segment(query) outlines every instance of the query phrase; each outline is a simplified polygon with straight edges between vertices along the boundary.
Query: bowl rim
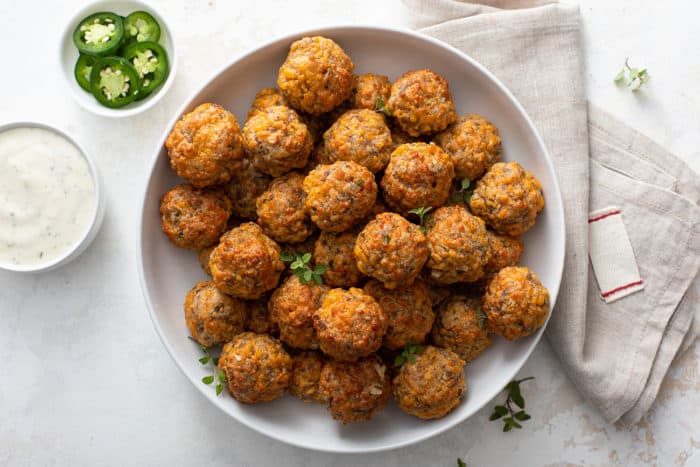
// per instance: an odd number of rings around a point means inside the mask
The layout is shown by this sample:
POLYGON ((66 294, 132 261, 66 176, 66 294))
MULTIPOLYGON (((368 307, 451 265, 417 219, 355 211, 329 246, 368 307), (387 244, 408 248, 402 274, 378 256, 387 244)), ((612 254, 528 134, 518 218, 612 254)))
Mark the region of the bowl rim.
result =
POLYGON ((68 250, 62 255, 50 262, 32 266, 12 265, 0 261, 0 270, 18 273, 33 273, 46 272, 60 267, 74 259, 90 244, 101 224, 104 213, 105 193, 100 174, 96 164, 85 148, 66 132, 54 126, 41 121, 17 121, 0 124, 0 134, 13 129, 30 128, 36 128, 49 131, 58 135, 76 147, 88 166, 93 185, 95 203, 90 218, 80 239, 68 250))
MULTIPOLYGON (((172 86, 177 71, 178 53, 176 41, 170 27, 158 10, 153 6, 137 0, 95 0, 78 8, 72 13, 63 30, 58 45, 58 66, 63 72, 65 86, 79 106, 93 114, 105 117, 116 118, 123 118, 139 114, 149 109, 159 102, 172 86), (109 3, 120 3, 126 6, 133 5, 135 11, 145 11, 153 16, 158 22, 162 30, 166 30, 172 44, 172 53, 167 54, 170 70, 166 80, 156 92, 140 101, 136 101, 122 108, 109 108, 98 103, 94 106, 87 105, 84 99, 85 95, 79 95, 78 90, 86 95, 90 94, 81 88, 76 89, 68 83, 68 75, 73 76, 73 72, 66 73, 63 61, 63 51, 67 40, 73 48, 74 46, 72 38, 73 32, 80 20, 89 15, 104 10, 99 6, 109 3)), ((94 95, 89 97, 94 99, 94 95)))
MULTIPOLYGON (((139 210, 139 226, 137 230, 137 262, 139 281, 146 306, 156 333, 179 370, 189 379, 182 363, 178 360, 161 327, 150 300, 146 283, 143 256, 143 232, 145 208, 150 184, 154 175, 154 170, 166 139, 176 122, 191 108, 194 99, 232 66, 238 62, 280 42, 291 42, 307 35, 320 35, 331 37, 340 31, 379 31, 402 35, 429 42, 435 46, 456 54, 486 76, 512 103, 534 136, 543 155, 547 170, 552 174, 554 199, 548 199, 548 205, 553 205, 556 210, 564 214, 564 206, 556 170, 548 150, 539 132, 525 109, 506 86, 487 69, 473 58, 456 48, 440 40, 406 28, 389 26, 346 24, 340 23, 300 30, 276 37, 257 46, 234 55, 231 59, 214 71, 202 85, 197 87, 187 98, 172 117, 158 141, 159 143, 151 158, 143 189, 143 193, 139 210)), ((328 446, 309 446, 293 440, 285 439, 273 432, 269 432, 244 419, 237 417, 218 406, 216 397, 202 385, 194 385, 200 393, 216 407, 230 417, 245 426, 259 433, 286 444, 313 451, 349 454, 373 453, 393 450, 424 441, 442 433, 465 421, 485 406, 497 393, 467 416, 455 419, 441 426, 430 429, 418 436, 388 445, 363 448, 340 448, 328 446)), ((550 290, 551 308, 544 325, 534 334, 535 339, 522 357, 522 361, 507 379, 512 380, 529 358, 539 342, 554 310, 560 288, 564 268, 566 248, 566 226, 562 221, 557 232, 558 240, 564 253, 556 273, 557 278, 554 290, 550 290)))

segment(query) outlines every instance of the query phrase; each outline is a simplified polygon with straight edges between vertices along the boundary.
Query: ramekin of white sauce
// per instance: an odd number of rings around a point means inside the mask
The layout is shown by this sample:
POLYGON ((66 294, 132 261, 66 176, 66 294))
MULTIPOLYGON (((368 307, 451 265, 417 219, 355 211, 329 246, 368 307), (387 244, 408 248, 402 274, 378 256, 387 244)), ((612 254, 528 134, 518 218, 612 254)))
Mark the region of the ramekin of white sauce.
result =
POLYGON ((47 271, 68 263, 84 251, 99 231, 104 213, 104 192, 97 169, 84 150, 66 134, 42 123, 21 122, 0 125, 0 269, 18 272, 32 272, 47 271))

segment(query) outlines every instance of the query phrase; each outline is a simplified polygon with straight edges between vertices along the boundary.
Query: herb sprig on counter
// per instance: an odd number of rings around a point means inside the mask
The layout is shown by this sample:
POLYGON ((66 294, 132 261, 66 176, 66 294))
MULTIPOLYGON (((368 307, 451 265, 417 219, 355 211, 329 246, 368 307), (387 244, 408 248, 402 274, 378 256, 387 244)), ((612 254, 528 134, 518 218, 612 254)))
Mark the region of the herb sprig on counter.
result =
POLYGON ((204 354, 204 356, 198 359, 199 363, 203 365, 211 364, 213 370, 213 374, 204 377, 200 380, 207 385, 211 385, 218 377, 218 381, 215 387, 217 396, 219 396, 223 391, 224 386, 227 381, 224 372, 218 368, 218 357, 213 357, 210 353, 208 347, 200 344, 190 336, 188 336, 189 339, 196 343, 204 354))
POLYGON ((290 269, 298 276, 301 283, 305 285, 312 281, 319 285, 323 284, 322 275, 326 272, 327 268, 324 264, 316 264, 313 269, 310 268, 310 264, 312 257, 311 253, 304 253, 290 252, 286 250, 282 252, 281 257, 282 261, 287 262, 291 262, 290 269))
POLYGON ((407 344, 403 349, 401 353, 394 358, 394 366, 398 367, 402 366, 405 362, 409 362, 411 364, 415 364, 415 355, 422 353, 424 349, 424 346, 419 344, 407 344))
POLYGON ((514 428, 521 429, 522 425, 518 422, 528 420, 532 417, 524 411, 525 401, 521 394, 520 384, 526 381, 536 379, 533 377, 529 377, 518 380, 514 380, 507 384, 505 388, 508 392, 508 397, 504 405, 498 405, 494 407, 494 411, 489 418, 490 421, 498 420, 507 415, 510 415, 503 419, 504 424, 503 431, 508 432, 514 428), (514 404, 521 409, 515 412, 511 404, 514 404))
POLYGON ((419 217, 420 225, 420 230, 423 234, 427 231, 426 224, 430 217, 428 213, 432 210, 432 206, 426 206, 428 207, 423 207, 412 209, 407 212, 415 214, 419 217))
POLYGON ((624 83, 626 82, 631 91, 636 92, 641 88, 641 86, 647 82, 649 78, 648 72, 646 68, 640 69, 630 66, 627 58, 623 67, 614 78, 614 83, 624 83))

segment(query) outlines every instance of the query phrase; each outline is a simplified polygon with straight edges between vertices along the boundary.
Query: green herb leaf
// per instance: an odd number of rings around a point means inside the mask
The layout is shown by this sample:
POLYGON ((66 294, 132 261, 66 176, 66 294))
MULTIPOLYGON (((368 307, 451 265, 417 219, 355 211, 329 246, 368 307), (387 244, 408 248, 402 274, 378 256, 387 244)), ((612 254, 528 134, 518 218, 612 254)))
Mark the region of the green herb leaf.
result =
POLYGON ((317 264, 314 269, 314 273, 317 274, 323 274, 325 273, 327 269, 326 265, 322 264, 317 264))
POLYGON ((304 265, 308 264, 310 261, 312 257, 311 253, 304 253, 301 258, 304 265))
POLYGON ((212 357, 212 363, 215 365, 213 366, 218 366, 219 358, 217 357, 212 357))
POLYGON ((512 395, 512 399, 515 404, 522 409, 525 407, 525 402, 523 398, 520 394, 518 394, 513 396, 512 395))
POLYGON ((390 241, 390 236, 385 234, 384 236, 383 234, 383 237, 384 243, 388 244, 390 241))
POLYGON ((511 429, 514 427, 509 423, 506 423, 503 428, 503 432, 507 432, 512 430, 511 429))
POLYGON ((290 268, 293 270, 299 269, 304 267, 304 264, 301 258, 297 258, 296 260, 291 263, 290 268))
POLYGON ((480 307, 478 308, 477 309, 477 324, 480 329, 484 329, 487 318, 486 314, 483 311, 481 307, 480 307))
POLYGON ((398 367, 402 366, 405 360, 402 354, 399 355, 394 358, 394 366, 397 367, 398 367))
POLYGON ((514 418, 518 420, 523 421, 527 420, 531 418, 529 414, 528 414, 523 410, 520 411, 514 414, 514 418))
POLYGON ((499 415, 498 413, 494 412, 490 415, 489 420, 489 421, 493 421, 498 419, 502 417, 504 415, 499 415))
POLYGON ((468 178, 463 178, 461 182, 461 191, 467 190, 470 186, 471 184, 471 180, 468 178))
POLYGON ((511 424, 512 426, 518 429, 520 429, 523 427, 517 421, 513 420, 512 419, 511 424))
POLYGON ((209 362, 209 357, 200 357, 199 360, 200 364, 205 365, 209 362))
POLYGON ((377 97, 375 101, 375 111, 382 112, 386 117, 390 117, 392 116, 384 101, 381 97, 377 97))
POLYGON ((314 282, 318 285, 321 285, 322 283, 322 279, 318 274, 314 273, 313 273, 312 277, 314 282))
POLYGON ((219 396, 223 391, 223 384, 219 383, 216 386, 216 395, 219 396))
POLYGON ((461 458, 457 458, 457 467, 467 467, 467 465, 461 458))
POLYGON ((214 376, 210 375, 210 376, 203 377, 201 381, 205 384, 209 385, 210 384, 214 381, 214 376))
POLYGON ((494 413, 496 413, 502 416, 506 415, 508 412, 507 408, 505 406, 499 405, 494 407, 494 413))
POLYGON ((427 228, 426 227, 421 225, 420 228, 421 233, 425 233, 424 234, 427 232, 427 228))
POLYGON ((302 275, 303 281, 301 281, 305 284, 306 284, 312 280, 313 276, 313 274, 311 270, 307 269, 304 269, 302 275))
POLYGON ((624 79, 625 75, 625 68, 622 68, 615 77, 614 80, 614 82, 618 83, 624 79))
POLYGON ((363 180, 359 180, 355 183, 361 188, 365 187, 364 186, 364 182, 363 180))
POLYGON ((219 381, 223 383, 227 381, 226 375, 225 374, 223 370, 218 370, 217 374, 219 381))
POLYGON ((293 261, 295 258, 295 256, 290 252, 286 250, 285 250, 282 252, 280 257, 282 261, 287 262, 293 261))

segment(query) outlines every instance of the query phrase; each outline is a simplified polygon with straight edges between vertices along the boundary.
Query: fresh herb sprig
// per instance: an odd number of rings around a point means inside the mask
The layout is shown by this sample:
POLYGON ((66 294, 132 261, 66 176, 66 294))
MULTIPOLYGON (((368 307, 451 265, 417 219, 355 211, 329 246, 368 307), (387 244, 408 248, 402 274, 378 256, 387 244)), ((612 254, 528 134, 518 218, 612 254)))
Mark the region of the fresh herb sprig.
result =
POLYGON ((471 198, 474 190, 474 185, 469 178, 465 178, 461 180, 460 189, 453 195, 452 200, 454 202, 463 202, 469 204, 471 198))
POLYGON ((311 253, 304 253, 290 252, 286 250, 282 252, 281 257, 282 261, 291 262, 290 268, 297 276, 302 284, 307 284, 313 281, 320 286, 323 282, 322 279, 322 275, 326 272, 327 268, 325 264, 316 264, 313 269, 310 268, 310 264, 312 257, 311 253))
POLYGON ((432 210, 432 206, 426 206, 428 207, 423 207, 412 209, 407 212, 415 214, 419 217, 420 225, 420 230, 423 234, 427 231, 426 224, 430 217, 428 213, 432 210))
POLYGON ((630 66, 627 58, 623 67, 614 78, 614 83, 624 83, 626 82, 631 91, 636 92, 648 81, 649 75, 646 68, 640 69, 630 66))
POLYGON ((461 458, 457 458, 457 467, 467 467, 467 465, 461 458))
POLYGON ((209 351, 209 348, 196 342, 191 336, 188 336, 189 339, 196 343, 204 354, 204 356, 198 359, 201 365, 211 364, 214 374, 203 377, 201 380, 205 385, 211 385, 218 377, 218 381, 215 387, 216 395, 219 396, 223 391, 224 386, 227 382, 225 374, 222 370, 218 368, 218 364, 219 358, 211 355, 209 351))
POLYGON ((381 97, 377 97, 375 101, 375 111, 383 113, 386 117, 392 117, 391 113, 387 107, 385 102, 381 97))
POLYGON ((489 418, 490 421, 500 419, 506 415, 510 415, 503 419, 504 424, 503 428, 503 432, 508 432, 514 428, 521 429, 522 425, 517 422, 529 420, 531 416, 525 412, 525 402, 520 390, 520 384, 526 381, 536 379, 533 377, 528 377, 518 380, 514 380, 507 384, 505 388, 508 392, 508 397, 504 405, 498 405, 494 407, 494 411, 489 418), (515 412, 511 404, 514 404, 521 409, 515 412))
POLYGON ((409 362, 411 364, 415 364, 415 355, 422 353, 424 349, 424 346, 419 344, 407 344, 403 349, 401 353, 395 357, 394 362, 394 366, 398 367, 402 366, 405 362, 409 362))

